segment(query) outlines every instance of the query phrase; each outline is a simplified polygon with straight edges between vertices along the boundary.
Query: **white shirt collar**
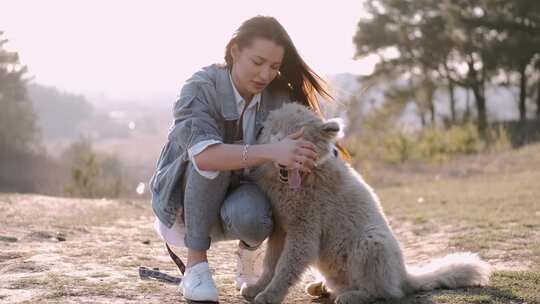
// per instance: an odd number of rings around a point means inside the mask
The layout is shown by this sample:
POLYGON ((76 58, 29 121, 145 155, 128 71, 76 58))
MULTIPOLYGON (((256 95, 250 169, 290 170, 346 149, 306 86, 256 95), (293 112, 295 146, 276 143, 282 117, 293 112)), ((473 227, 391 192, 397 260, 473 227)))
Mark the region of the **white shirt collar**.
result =
MULTIPOLYGON (((229 71, 229 77, 234 93, 236 102, 240 112, 242 111, 244 106, 245 102, 243 98, 239 93, 232 79, 232 75, 229 71)), ((252 98, 246 110, 258 105, 261 99, 261 93, 256 93, 252 98)))

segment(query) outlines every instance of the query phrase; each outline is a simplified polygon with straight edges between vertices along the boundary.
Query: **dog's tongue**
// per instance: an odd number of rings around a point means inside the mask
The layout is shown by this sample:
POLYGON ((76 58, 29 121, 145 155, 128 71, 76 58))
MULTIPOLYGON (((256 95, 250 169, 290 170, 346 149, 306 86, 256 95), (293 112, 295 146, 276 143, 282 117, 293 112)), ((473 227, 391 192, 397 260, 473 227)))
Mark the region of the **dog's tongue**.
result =
POLYGON ((288 178, 289 185, 291 189, 296 190, 300 188, 301 182, 301 177, 298 169, 292 169, 294 170, 290 170, 288 174, 289 175, 288 178))

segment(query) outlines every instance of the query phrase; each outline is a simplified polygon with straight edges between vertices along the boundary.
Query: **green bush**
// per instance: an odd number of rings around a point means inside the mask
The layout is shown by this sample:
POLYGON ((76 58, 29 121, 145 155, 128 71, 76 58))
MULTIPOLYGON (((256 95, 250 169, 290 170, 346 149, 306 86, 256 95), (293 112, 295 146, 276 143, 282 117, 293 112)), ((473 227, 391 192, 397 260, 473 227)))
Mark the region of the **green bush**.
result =
POLYGON ((71 180, 64 188, 65 194, 71 196, 92 198, 101 197, 107 197, 116 198, 127 192, 127 188, 124 180, 123 167, 119 159, 113 156, 98 153, 93 150, 91 143, 88 139, 81 138, 81 140, 72 144, 64 153, 63 158, 66 162, 70 172, 71 180))
POLYGON ((496 130, 490 130, 492 140, 489 145, 483 140, 476 127, 472 123, 459 126, 453 126, 447 129, 432 127, 427 127, 415 132, 407 132, 401 129, 391 128, 379 128, 371 130, 364 130, 361 135, 347 140, 346 145, 353 156, 366 160, 380 161, 390 163, 401 163, 412 160, 428 162, 441 162, 458 155, 478 153, 487 149, 505 149, 511 146, 503 127, 496 130))
POLYGON ((407 134, 401 131, 394 131, 384 137, 384 148, 381 154, 383 160, 390 162, 404 162, 415 158, 416 149, 415 144, 416 146, 415 138, 411 134, 407 134))
POLYGON ((469 154, 476 153, 482 150, 484 146, 484 144, 476 127, 471 124, 466 124, 462 126, 453 126, 448 129, 444 129, 432 127, 424 129, 419 132, 417 142, 419 157, 420 159, 430 161, 443 161, 453 156, 461 154, 469 154))

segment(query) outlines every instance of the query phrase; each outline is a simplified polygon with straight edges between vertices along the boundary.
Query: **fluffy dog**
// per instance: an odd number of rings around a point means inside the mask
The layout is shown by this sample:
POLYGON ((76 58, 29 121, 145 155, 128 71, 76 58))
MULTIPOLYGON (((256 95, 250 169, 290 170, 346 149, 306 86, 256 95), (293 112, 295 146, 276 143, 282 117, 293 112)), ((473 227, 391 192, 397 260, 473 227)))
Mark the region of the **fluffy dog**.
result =
POLYGON ((259 281, 253 286, 243 286, 241 294, 257 303, 281 303, 292 285, 298 282, 303 272, 310 266, 317 267, 326 280, 308 285, 307 292, 313 296, 328 293, 335 303, 366 303, 379 298, 395 299, 416 291, 424 291, 436 288, 455 288, 469 286, 481 286, 488 283, 491 268, 475 254, 467 253, 452 254, 434 262, 415 273, 407 270, 401 249, 383 213, 377 196, 371 188, 353 168, 334 155, 335 150, 334 143, 340 127, 336 122, 325 122, 306 107, 296 104, 287 104, 269 114, 258 143, 267 143, 279 140, 304 126, 304 138, 316 144, 320 161, 312 173, 301 178, 297 171, 289 171, 286 178, 278 165, 266 164, 258 168, 254 174, 257 183, 268 195, 272 203, 276 229, 268 240, 263 273, 259 281))

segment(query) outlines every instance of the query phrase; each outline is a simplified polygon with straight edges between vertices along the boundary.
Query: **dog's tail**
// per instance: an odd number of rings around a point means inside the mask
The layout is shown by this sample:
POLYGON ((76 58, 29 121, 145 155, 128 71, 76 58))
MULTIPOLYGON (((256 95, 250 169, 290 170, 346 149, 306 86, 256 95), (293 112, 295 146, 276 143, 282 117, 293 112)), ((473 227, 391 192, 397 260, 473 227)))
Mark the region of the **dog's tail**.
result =
POLYGON ((491 268, 489 264, 481 260, 477 254, 468 253, 454 253, 433 261, 429 264, 419 268, 409 268, 407 275, 410 288, 416 291, 426 291, 438 288, 447 288, 451 289, 455 288, 471 286, 483 286, 488 283, 491 272, 491 268))

